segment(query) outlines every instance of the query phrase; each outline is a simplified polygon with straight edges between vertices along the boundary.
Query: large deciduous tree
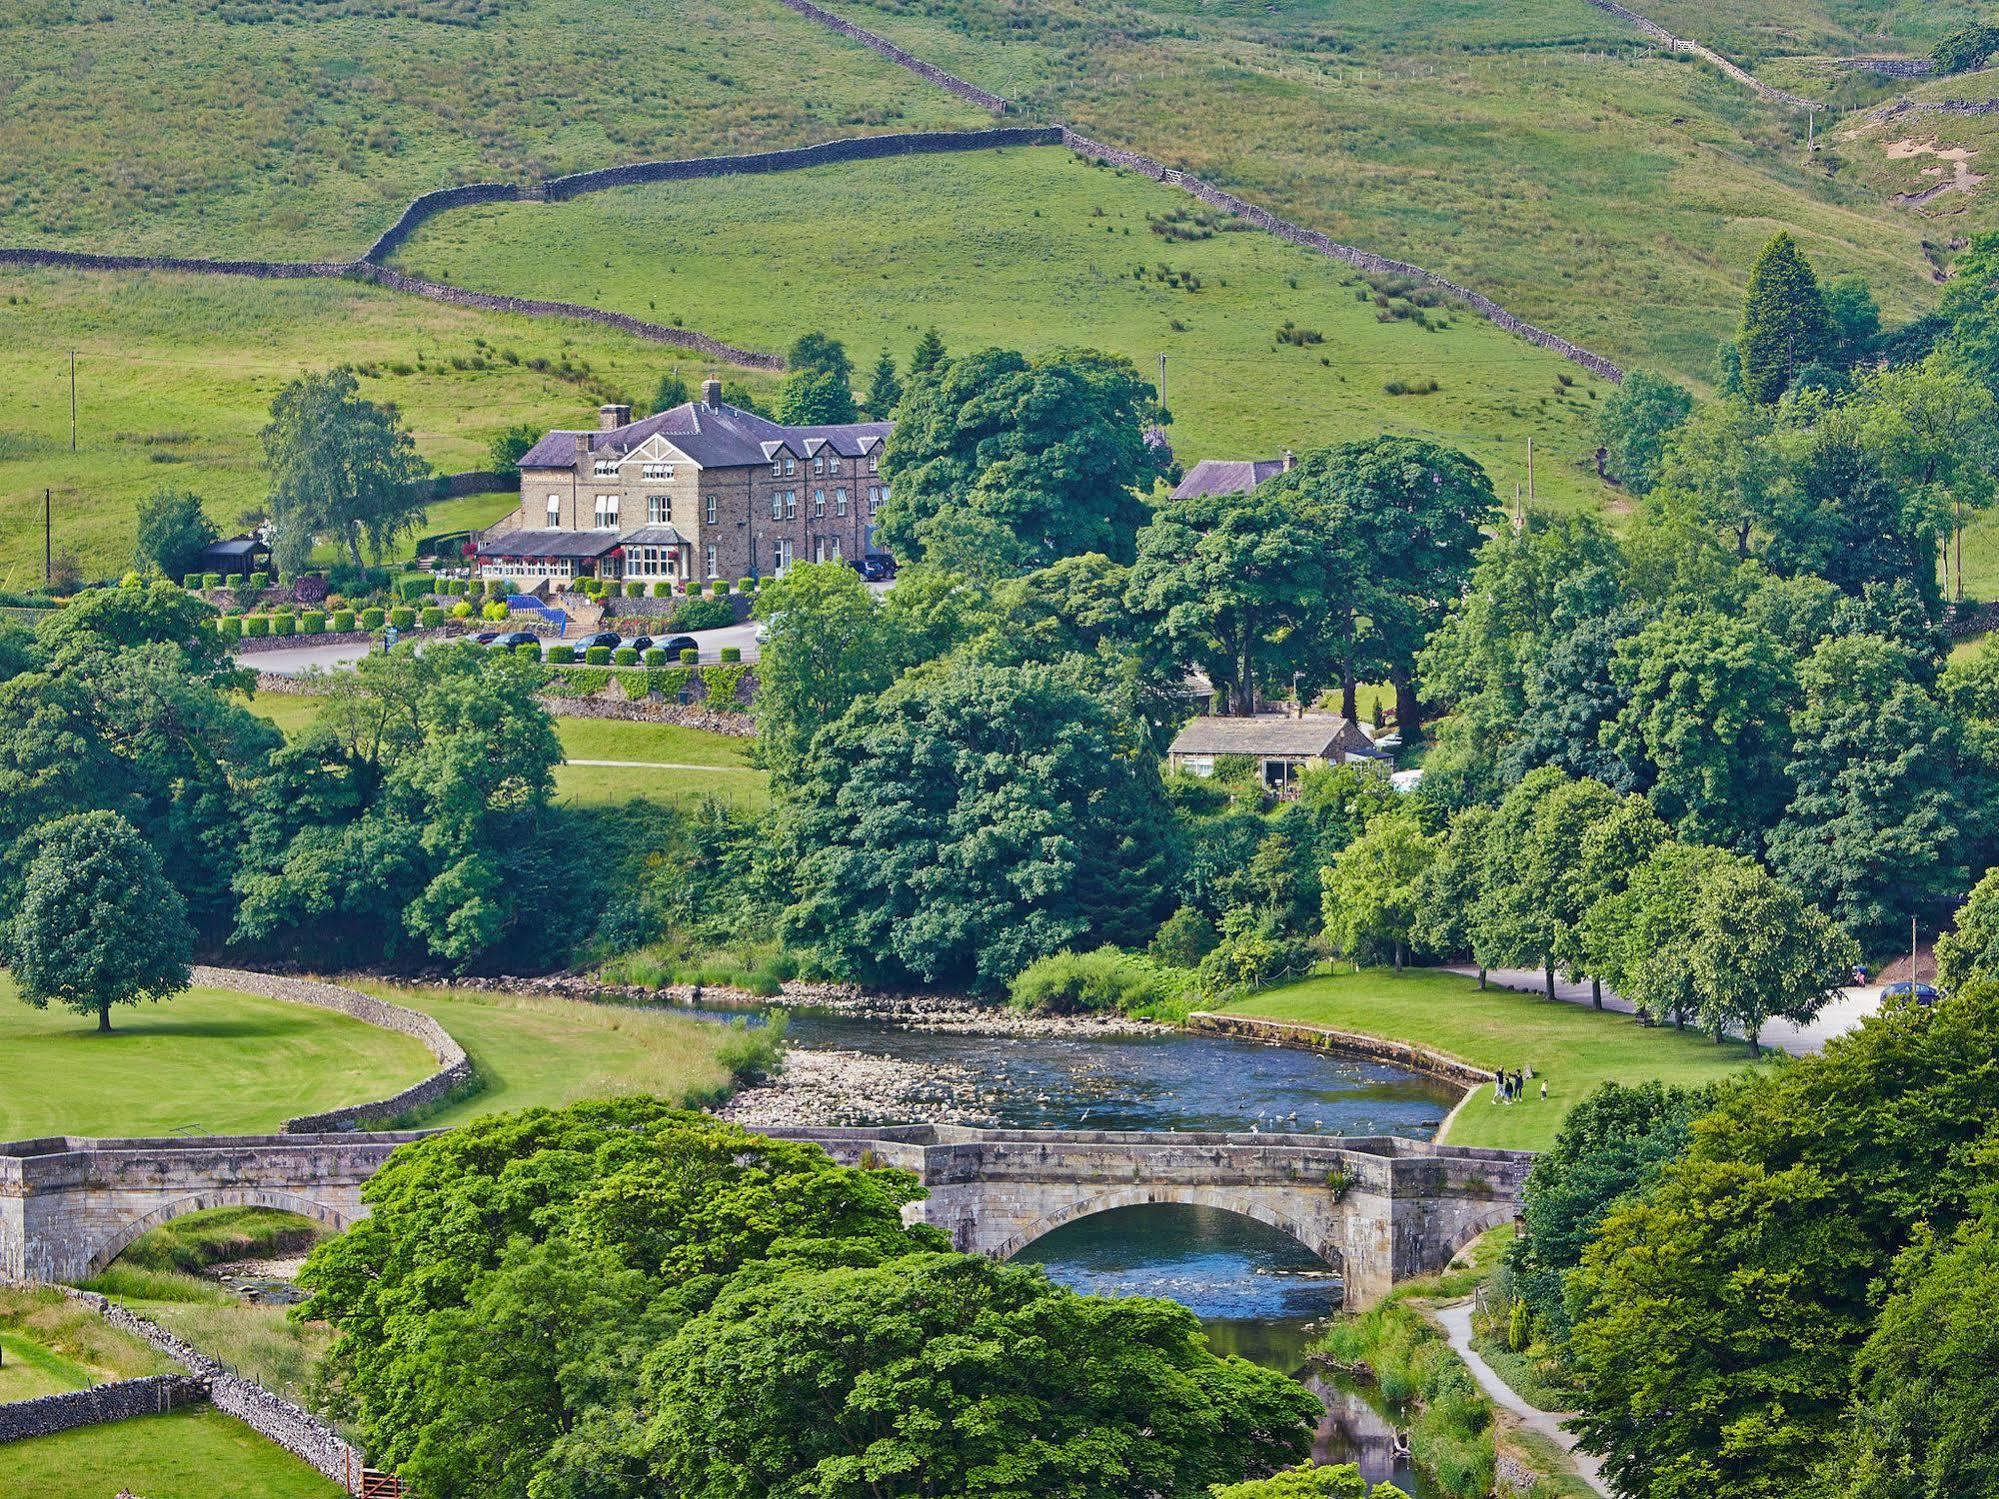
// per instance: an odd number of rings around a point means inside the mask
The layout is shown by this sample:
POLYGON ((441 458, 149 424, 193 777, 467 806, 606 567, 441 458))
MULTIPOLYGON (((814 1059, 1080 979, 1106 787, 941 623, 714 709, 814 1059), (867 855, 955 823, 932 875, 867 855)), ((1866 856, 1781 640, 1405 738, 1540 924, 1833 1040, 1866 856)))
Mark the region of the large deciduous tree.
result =
POLYGON ((999 667, 948 659, 911 672, 816 734, 787 806, 788 830, 798 855, 786 932, 856 979, 997 990, 1030 961, 1058 950, 1142 941, 1157 916, 1169 873, 1169 827, 1157 766, 1143 725, 1105 705, 1079 666, 999 667))
POLYGON ((1763 248, 1751 270, 1740 339, 1745 390, 1752 400, 1764 404, 1774 403, 1790 386, 1793 376, 1803 367, 1828 360, 1835 352, 1834 333, 1815 274, 1788 232, 1780 232, 1763 248))
POLYGON ((1604 467, 1609 474, 1635 494, 1648 495, 1659 481, 1667 442, 1693 412, 1693 394, 1673 380, 1644 370, 1633 370, 1600 407, 1596 419, 1597 440, 1604 450, 1604 467))
POLYGON ((1360 961, 1385 951, 1392 953, 1394 967, 1399 970, 1419 920, 1422 878, 1437 855, 1437 840, 1425 833, 1417 819, 1406 812, 1380 816, 1321 873, 1325 933, 1336 950, 1360 961))
POLYGON ((762 764, 787 783, 804 763, 814 735, 841 716, 857 700, 885 688, 895 672, 878 601, 854 570, 842 563, 798 565, 759 591, 755 610, 767 633, 758 664, 757 751, 762 764))
POLYGON ((1698 889, 1692 915, 1691 967, 1698 1014, 1704 1029, 1719 1041, 1730 1028, 1739 1028, 1753 1050, 1760 1052, 1760 1031, 1771 1017, 1806 1023, 1822 1009, 1861 954, 1852 938, 1753 860, 1728 855, 1708 870, 1698 889))
POLYGON ((1951 991, 1980 980, 1999 980, 1999 868, 1987 869, 1956 912, 1950 929, 1940 934, 1935 945, 1937 984, 1951 991))
POLYGON ((392 541, 421 527, 426 512, 411 488, 429 476, 430 466, 417 455, 413 440, 394 409, 361 398, 355 374, 345 368, 298 377, 282 388, 271 405, 271 419, 261 433, 269 475, 274 563, 288 576, 304 569, 317 536, 328 534, 346 548, 352 564, 361 567, 364 540, 377 555, 392 541))
POLYGON ((921 374, 913 368, 881 466, 891 489, 878 521, 884 542, 902 559, 926 559, 972 577, 991 579, 1027 572, 1067 557, 1093 551, 1127 562, 1146 513, 1141 496, 1159 470, 1141 435, 1153 409, 1152 388, 1127 360, 1085 351, 1058 352, 1031 361, 1017 352, 993 348, 957 357, 921 374))
POLYGON ((178 581, 194 571, 202 550, 219 538, 216 527, 205 511, 200 497, 187 490, 160 489, 140 503, 138 514, 137 559, 142 565, 149 566, 168 579, 178 581))
POLYGON ((111 1006, 170 997, 189 986, 193 935, 181 896, 166 879, 159 858, 129 822, 109 811, 71 813, 33 829, 25 840, 29 855, 19 904, 7 932, 6 955, 24 1001, 39 1008, 53 1000, 81 1014, 96 1014, 100 1033, 111 1031, 111 1006))

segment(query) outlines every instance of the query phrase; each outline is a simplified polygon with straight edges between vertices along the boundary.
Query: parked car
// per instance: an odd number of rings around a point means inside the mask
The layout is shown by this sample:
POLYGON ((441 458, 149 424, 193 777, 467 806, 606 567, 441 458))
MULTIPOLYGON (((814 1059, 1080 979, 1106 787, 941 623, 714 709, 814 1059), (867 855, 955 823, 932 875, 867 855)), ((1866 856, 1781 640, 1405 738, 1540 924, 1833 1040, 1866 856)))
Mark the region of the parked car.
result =
POLYGON ((1933 1005, 1941 996, 1936 988, 1926 983, 1905 981, 1896 981, 1883 986, 1882 997, 1884 1004, 1892 1000, 1912 1000, 1919 1006, 1933 1005))
POLYGON ((655 643, 650 636, 640 635, 623 642, 626 646, 640 652, 653 648, 655 643))
POLYGON ((685 650, 698 650, 698 642, 691 636, 682 635, 669 638, 658 647, 665 652, 670 661, 677 661, 681 652, 685 650))
POLYGON ((895 577, 897 569, 896 561, 890 554, 874 552, 853 560, 851 564, 867 582, 883 582, 891 580, 895 577))
POLYGON ((489 630, 479 632, 472 636, 473 643, 484 646, 492 644, 499 636, 501 632, 489 630))
POLYGON ((579 651, 598 647, 609 649, 617 649, 621 643, 621 636, 615 631, 600 631, 574 643, 579 651))
POLYGON ((493 642, 496 649, 510 650, 525 646, 534 646, 539 653, 541 645, 541 638, 532 632, 524 631, 513 631, 501 635, 493 642))

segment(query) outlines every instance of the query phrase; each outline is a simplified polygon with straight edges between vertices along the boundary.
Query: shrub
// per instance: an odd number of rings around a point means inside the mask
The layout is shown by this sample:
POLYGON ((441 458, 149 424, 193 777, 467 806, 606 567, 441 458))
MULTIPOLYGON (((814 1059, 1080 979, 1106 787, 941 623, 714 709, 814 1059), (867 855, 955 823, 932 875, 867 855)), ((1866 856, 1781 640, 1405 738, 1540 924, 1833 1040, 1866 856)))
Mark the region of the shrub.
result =
POLYGON ((327 581, 322 575, 309 573, 297 578, 293 583, 292 596, 295 601, 304 604, 318 604, 326 601, 330 591, 327 581))
POLYGON ((615 665, 627 667, 637 665, 639 660, 638 652, 633 647, 619 647, 611 655, 615 665))
POLYGON ((668 628, 675 631, 693 632, 725 627, 735 623, 734 610, 720 599, 690 597, 676 606, 669 620, 668 628))
POLYGON ((300 632, 304 634, 315 634, 322 633, 326 627, 327 616, 324 611, 309 609, 301 612, 299 618, 300 632))
POLYGON ((213 622, 217 637, 223 641, 235 640, 241 637, 241 618, 232 616, 220 616, 213 622))
POLYGON ((340 609, 332 612, 330 618, 331 629, 335 632, 345 633, 352 630, 355 626, 355 612, 349 609, 340 609))
POLYGON ((246 638, 263 638, 269 633, 270 621, 267 616, 255 615, 246 615, 241 618, 242 635, 246 638))
POLYGON ((240 589, 244 586, 244 574, 232 573, 226 576, 225 586, 233 590, 240 589))
POLYGON ((683 665, 692 666, 698 664, 699 656, 698 650, 694 648, 683 648, 679 653, 679 660, 683 665))
POLYGON ((1129 1014, 1147 1014, 1178 999, 1187 988, 1186 978, 1143 956, 1126 953, 1111 945, 1085 953, 1061 952, 1036 960, 1015 977, 1009 987, 1009 1002, 1016 1009, 1040 1013, 1069 1014, 1116 1011, 1129 1014))
POLYGON ((272 616, 270 623, 270 634, 279 637, 288 637, 296 634, 297 624, 296 617, 288 613, 280 613, 272 616))
POLYGON ((403 578, 396 584, 396 593, 403 601, 413 603, 429 595, 431 591, 429 580, 422 578, 403 578))
POLYGON ((538 661, 542 660, 542 648, 539 642, 527 644, 523 644, 513 647, 514 654, 520 658, 538 661))
POLYGON ((656 598, 663 598, 670 597, 673 591, 672 584, 664 579, 652 583, 652 596, 656 598))
POLYGON ((709 581, 709 590, 714 597, 719 598, 726 596, 730 591, 731 586, 728 580, 719 578, 709 581))
POLYGON ((480 612, 483 618, 488 621, 497 623, 506 621, 510 615, 506 604, 497 599, 493 599, 483 605, 480 612))
POLYGON ((667 665, 667 655, 663 649, 652 647, 643 652, 643 664, 649 668, 658 668, 667 665))
POLYGON ((515 585, 508 579, 490 579, 485 582, 485 592, 487 597, 497 599, 504 598, 515 592, 515 585))
POLYGON ((248 586, 253 589, 260 590, 268 588, 271 582, 269 574, 263 571, 256 571, 248 575, 248 586))
POLYGON ((551 664, 566 665, 573 663, 575 659, 574 647, 566 644, 551 645, 547 653, 547 659, 551 664))
POLYGON ((472 604, 468 601, 462 599, 451 606, 450 613, 452 618, 461 620, 470 618, 474 611, 472 604))
POLYGON ((625 597, 636 598, 645 597, 646 586, 643 582, 635 580, 625 582, 624 589, 625 597))
POLYGON ((435 605, 422 607, 418 616, 420 625, 426 629, 434 629, 441 628, 445 619, 445 612, 443 608, 435 605))
POLYGON ((362 610, 359 617, 359 624, 362 629, 372 631, 382 628, 385 621, 385 611, 378 607, 370 607, 362 610))
POLYGON ((1158 929, 1147 951, 1156 961, 1180 967, 1193 967, 1210 953, 1219 942, 1219 933, 1207 916, 1195 907, 1183 905, 1158 929))
POLYGON ((745 577, 737 580, 736 590, 744 595, 753 594, 756 590, 758 580, 752 577, 745 577))
POLYGON ((212 572, 206 572, 201 575, 201 587, 205 589, 213 589, 222 586, 223 578, 221 574, 212 572))
POLYGON ((600 646, 592 646, 585 649, 585 663, 592 665, 606 665, 610 663, 611 657, 611 648, 600 646))
POLYGON ((184 589, 191 592, 196 591, 200 588, 202 575, 190 573, 184 576, 182 583, 184 589))
POLYGON ((734 646, 721 647, 719 654, 719 658, 722 664, 739 664, 742 659, 741 648, 734 646))
POLYGON ((416 611, 408 606, 397 606, 387 611, 387 622, 399 631, 406 631, 414 627, 416 620, 416 611))

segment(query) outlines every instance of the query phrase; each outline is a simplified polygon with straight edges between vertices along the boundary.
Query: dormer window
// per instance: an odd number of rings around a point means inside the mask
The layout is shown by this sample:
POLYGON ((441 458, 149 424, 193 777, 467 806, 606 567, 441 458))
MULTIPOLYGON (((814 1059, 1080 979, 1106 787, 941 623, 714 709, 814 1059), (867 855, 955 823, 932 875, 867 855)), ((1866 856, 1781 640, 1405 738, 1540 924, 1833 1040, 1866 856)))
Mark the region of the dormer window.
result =
POLYGON ((669 462, 649 462, 644 465, 643 476, 646 481, 671 481, 675 475, 674 465, 669 462))
POLYGON ((837 475, 840 471, 839 457, 835 456, 828 459, 828 472, 837 475))
POLYGON ((593 476, 599 478, 616 477, 618 472, 618 462, 613 458, 599 458, 594 461, 593 468, 593 476))
POLYGON ((782 470, 782 461, 774 457, 771 463, 771 473, 773 477, 777 477, 781 476, 782 470))
POLYGON ((824 471, 824 459, 823 455, 815 455, 814 460, 814 470, 815 474, 822 474, 824 471))
POLYGON ((784 457, 783 464, 783 471, 785 476, 793 476, 796 472, 796 467, 794 458, 788 454, 784 457))

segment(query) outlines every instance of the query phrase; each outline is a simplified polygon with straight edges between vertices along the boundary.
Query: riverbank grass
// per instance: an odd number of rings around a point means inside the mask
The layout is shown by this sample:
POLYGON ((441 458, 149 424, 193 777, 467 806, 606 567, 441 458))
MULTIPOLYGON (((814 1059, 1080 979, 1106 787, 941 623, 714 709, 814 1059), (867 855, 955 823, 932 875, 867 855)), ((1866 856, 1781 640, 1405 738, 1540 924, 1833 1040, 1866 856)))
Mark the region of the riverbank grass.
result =
POLYGON ((1470 977, 1430 970, 1380 969, 1322 974, 1258 992, 1224 1007, 1230 1013, 1326 1026, 1434 1048, 1482 1068, 1512 1070, 1533 1067, 1527 1098, 1512 1104, 1495 1103, 1489 1086, 1480 1089, 1451 1117, 1445 1137, 1452 1144, 1536 1150, 1550 1146, 1568 1110, 1606 1080, 1630 1084, 1651 1080, 1697 1087, 1756 1065, 1744 1042, 1716 1044, 1691 1032, 1641 1026, 1631 1017, 1491 986, 1482 991, 1470 977), (1538 1098, 1541 1079, 1549 1083, 1548 1101, 1538 1098))
POLYGON ((114 1007, 112 1033, 97 1033, 94 1020, 59 1007, 38 1010, 20 1002, 12 976, 0 974, 0 1055, 6 1058, 6 1085, 0 1088, 0 1140, 59 1134, 122 1136, 168 1133, 254 1133, 273 1130, 290 1117, 388 1096, 426 1077, 437 1065, 417 1040, 329 1011, 217 989, 196 988, 165 1002, 114 1007))
POLYGON ((91 1387, 99 1383, 169 1372, 172 1366, 144 1343, 104 1323, 89 1310, 49 1287, 0 1287, 0 1404, 91 1387))
POLYGON ((247 1426, 209 1407, 198 1407, 163 1416, 137 1418, 9 1444, 4 1448, 5 1491, 42 1499, 105 1499, 123 1489, 150 1499, 213 1499, 225 1493, 231 1499, 338 1499, 342 1487, 322 1477, 302 1461, 263 1440, 247 1426))

